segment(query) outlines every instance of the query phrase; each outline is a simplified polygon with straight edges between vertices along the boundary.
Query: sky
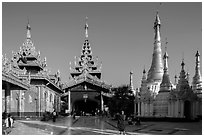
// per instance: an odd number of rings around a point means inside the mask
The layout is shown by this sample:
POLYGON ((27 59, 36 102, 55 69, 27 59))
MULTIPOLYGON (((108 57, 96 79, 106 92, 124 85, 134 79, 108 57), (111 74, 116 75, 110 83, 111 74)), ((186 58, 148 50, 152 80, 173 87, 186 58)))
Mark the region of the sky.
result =
POLYGON ((202 57, 202 2, 189 3, 179 2, 165 2, 161 4, 154 2, 140 2, 124 3, 115 2, 111 3, 89 2, 84 3, 80 2, 74 3, 69 2, 65 3, 21 3, 2 3, 2 55, 6 55, 10 59, 12 55, 12 51, 18 52, 26 37, 26 26, 29 18, 31 29, 32 40, 37 52, 40 51, 42 59, 47 58, 47 64, 52 73, 56 73, 58 69, 60 70, 62 81, 69 81, 69 62, 74 62, 74 57, 81 55, 81 49, 85 39, 85 17, 88 16, 89 34, 89 39, 94 57, 98 56, 99 60, 102 61, 102 80, 113 86, 117 86, 129 84, 129 72, 133 71, 133 82, 134 88, 139 88, 141 84, 142 74, 144 67, 147 72, 150 68, 152 60, 154 37, 154 31, 153 26, 157 10, 158 10, 161 22, 161 29, 162 51, 164 55, 165 43, 165 38, 168 41, 167 50, 169 57, 168 66, 169 64, 169 75, 173 83, 175 74, 179 75, 181 68, 181 62, 183 57, 185 64, 185 70, 190 73, 190 84, 195 73, 195 54, 198 49, 202 57))

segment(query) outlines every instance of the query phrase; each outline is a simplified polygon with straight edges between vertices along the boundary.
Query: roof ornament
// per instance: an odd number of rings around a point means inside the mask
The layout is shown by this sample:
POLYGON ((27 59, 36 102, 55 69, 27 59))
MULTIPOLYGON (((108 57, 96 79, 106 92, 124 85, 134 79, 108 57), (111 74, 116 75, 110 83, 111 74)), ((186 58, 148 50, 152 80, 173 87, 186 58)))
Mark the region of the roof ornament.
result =
POLYGON ((182 55, 182 60, 181 67, 182 65, 182 70, 184 70, 185 63, 184 62, 184 52, 182 55))
POLYGON ((26 27, 27 33, 27 39, 31 39, 31 26, 30 25, 29 20, 28 18, 28 23, 26 27))
POLYGON ((85 30, 85 38, 88 39, 88 17, 86 15, 86 19, 85 30))

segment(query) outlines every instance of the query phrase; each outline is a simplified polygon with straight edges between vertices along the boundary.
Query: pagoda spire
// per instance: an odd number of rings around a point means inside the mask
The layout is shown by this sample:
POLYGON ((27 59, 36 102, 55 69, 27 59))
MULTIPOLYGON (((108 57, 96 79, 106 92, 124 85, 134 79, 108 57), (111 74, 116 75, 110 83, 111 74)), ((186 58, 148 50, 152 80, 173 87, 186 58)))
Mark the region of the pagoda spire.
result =
POLYGON ((196 89, 202 88, 202 79, 200 71, 200 55, 199 51, 197 51, 195 56, 196 58, 196 59, 195 74, 193 78, 192 86, 193 90, 198 90, 196 89))
POLYGON ((143 72, 143 74, 142 81, 146 81, 147 77, 146 79, 146 71, 144 67, 143 72))
MULTIPOLYGON (((165 47, 165 53, 163 58, 164 60, 164 70, 163 68, 164 72, 162 82, 160 85, 160 91, 165 91, 163 90, 167 91, 165 90, 170 90, 172 85, 169 77, 168 70, 168 55, 166 49, 167 51, 167 47, 165 47)), ((168 43, 166 40, 166 45, 168 43)))
POLYGON ((26 28, 27 34, 27 39, 31 39, 31 27, 29 22, 29 18, 28 21, 26 28))
POLYGON ((177 90, 179 91, 183 91, 187 85, 189 88, 189 84, 187 78, 186 73, 184 69, 185 64, 184 61, 184 57, 182 60, 181 66, 181 70, 179 78, 178 83, 176 87, 177 90))
POLYGON ((85 39, 88 40, 88 17, 86 16, 85 31, 85 39))
POLYGON ((133 91, 134 90, 133 85, 133 76, 132 78, 133 73, 134 72, 130 71, 130 90, 133 91))
POLYGON ((174 85, 177 85, 177 75, 175 73, 174 80, 174 85))
POLYGON ((155 82, 155 81, 160 82, 162 81, 163 71, 162 53, 161 46, 161 42, 160 29, 161 23, 158 12, 157 11, 155 20, 154 25, 154 48, 153 52, 152 63, 150 68, 148 72, 148 76, 147 79, 148 83, 155 82))

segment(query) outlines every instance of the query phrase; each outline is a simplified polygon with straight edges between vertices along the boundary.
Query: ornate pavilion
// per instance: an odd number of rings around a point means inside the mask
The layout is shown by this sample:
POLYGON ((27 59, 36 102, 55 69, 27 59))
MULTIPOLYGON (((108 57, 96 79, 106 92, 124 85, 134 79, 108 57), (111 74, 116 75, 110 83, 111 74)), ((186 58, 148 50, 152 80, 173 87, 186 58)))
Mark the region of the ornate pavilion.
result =
POLYGON ((2 97, 3 103, 2 108, 2 112, 9 113, 15 117, 41 117, 44 112, 51 112, 55 109, 58 112, 60 112, 60 104, 62 91, 61 87, 62 87, 60 75, 59 70, 55 75, 51 74, 46 68, 47 64, 46 63, 46 58, 43 60, 41 60, 40 53, 35 51, 34 43, 31 39, 31 28, 28 22, 26 29, 27 32, 26 39, 22 46, 18 52, 12 52, 12 58, 10 61, 6 56, 2 57, 2 84, 3 82, 2 91, 2 97))
POLYGON ((104 105, 105 107, 107 97, 109 97, 109 93, 111 86, 107 84, 101 80, 101 69, 102 65, 103 64, 99 63, 98 58, 94 58, 92 55, 92 52, 89 40, 88 39, 88 26, 87 19, 86 17, 85 32, 85 41, 83 44, 80 57, 75 57, 75 60, 74 65, 73 67, 70 61, 70 72, 71 78, 69 82, 64 85, 63 89, 65 93, 62 96, 62 100, 66 101, 68 106, 66 110, 63 110, 67 113, 76 112, 77 114, 86 113, 92 114, 96 112, 97 110, 102 111, 104 110, 104 105))

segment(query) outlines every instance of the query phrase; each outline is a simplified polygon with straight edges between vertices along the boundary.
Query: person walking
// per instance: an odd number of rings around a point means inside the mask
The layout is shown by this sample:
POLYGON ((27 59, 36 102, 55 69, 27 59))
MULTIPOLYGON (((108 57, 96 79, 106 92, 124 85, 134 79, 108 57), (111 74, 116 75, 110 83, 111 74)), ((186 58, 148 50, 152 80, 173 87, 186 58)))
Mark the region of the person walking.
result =
POLYGON ((5 125, 6 127, 5 134, 7 134, 11 132, 11 128, 13 127, 14 120, 12 118, 10 114, 8 114, 7 118, 5 120, 5 125))
POLYGON ((56 120, 56 115, 57 115, 55 111, 55 109, 52 114, 53 120, 54 123, 56 120))
POLYGON ((124 124, 125 121, 124 116, 124 112, 122 111, 121 115, 119 112, 117 115, 117 125, 119 132, 119 134, 124 134, 125 136, 125 122, 124 124))

